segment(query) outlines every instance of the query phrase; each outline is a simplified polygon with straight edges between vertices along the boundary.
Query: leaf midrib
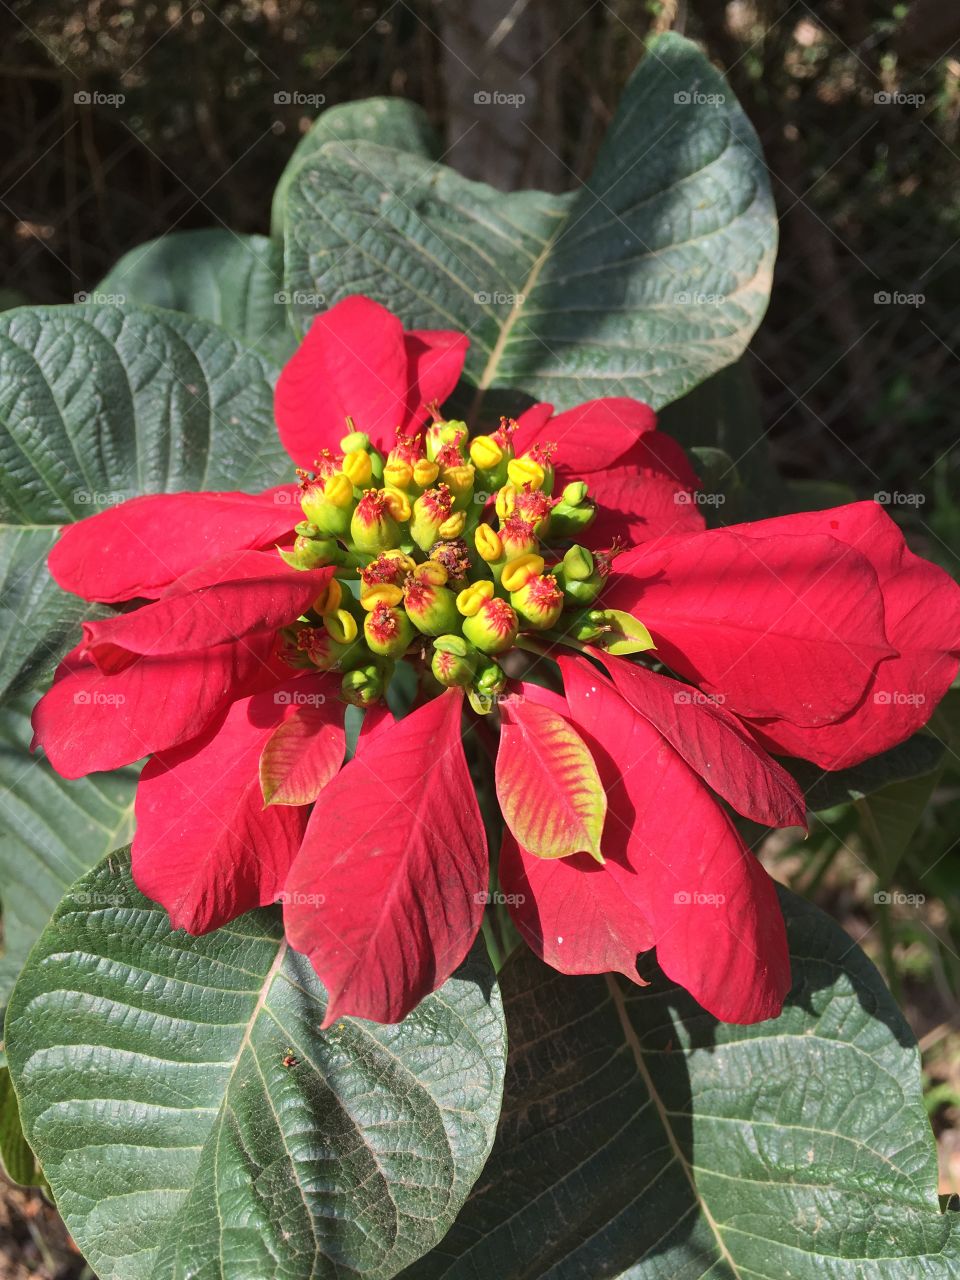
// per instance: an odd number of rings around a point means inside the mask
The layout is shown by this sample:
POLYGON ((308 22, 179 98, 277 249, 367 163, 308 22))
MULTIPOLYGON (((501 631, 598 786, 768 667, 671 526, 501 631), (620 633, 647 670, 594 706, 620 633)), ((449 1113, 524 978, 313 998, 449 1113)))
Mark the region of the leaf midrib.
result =
POLYGON ((735 1280, 745 1280, 725 1242, 719 1226, 700 1193, 693 1170, 671 1125, 670 1116, 647 1068, 643 1048, 628 1015, 622 991, 615 977, 607 973, 606 983, 623 1032, 624 1038, 634 1057, 636 1068, 655 1107, 674 1156, 690 1185, 696 1205, 714 1237, 722 1260, 728 1265, 735 1280))

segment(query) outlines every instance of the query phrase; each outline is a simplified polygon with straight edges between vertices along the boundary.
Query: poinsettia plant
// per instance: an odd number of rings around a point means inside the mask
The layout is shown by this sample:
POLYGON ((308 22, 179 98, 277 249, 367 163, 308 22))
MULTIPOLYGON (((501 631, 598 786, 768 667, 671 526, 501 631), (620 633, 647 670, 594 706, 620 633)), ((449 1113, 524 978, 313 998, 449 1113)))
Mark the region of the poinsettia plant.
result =
MULTIPOLYGON (((791 758, 842 779, 876 757, 901 770, 960 662, 960 588, 917 554, 875 501, 723 524, 692 457, 658 425, 657 412, 735 360, 762 314, 774 237, 769 195, 749 125, 694 46, 669 36, 640 69, 598 164, 605 195, 496 194, 437 166, 403 103, 333 109, 306 136, 278 190, 273 239, 252 238, 245 304, 213 324, 186 288, 180 314, 152 306, 167 247, 116 269, 138 302, 13 312, 4 325, 6 500, 18 583, 29 582, 34 607, 11 646, 14 687, 40 684, 51 655, 60 663, 32 710, 36 812, 95 867, 65 890, 16 982, 5 1025, 20 1169, 44 1179, 100 1276, 518 1276, 803 1273, 840 1261, 864 1275, 952 1274, 960 1255, 952 1216, 939 1212, 911 1037, 870 964, 817 912, 778 889, 748 842, 748 829, 806 828, 810 803, 791 758), (642 106, 663 134, 637 171, 629 127, 642 106), (709 294, 714 314, 704 323, 688 299, 709 294), (271 306, 250 305, 283 272, 271 306), (132 814, 130 852, 114 838, 132 814)), ((227 271, 236 248, 210 239, 202 248, 227 271)))

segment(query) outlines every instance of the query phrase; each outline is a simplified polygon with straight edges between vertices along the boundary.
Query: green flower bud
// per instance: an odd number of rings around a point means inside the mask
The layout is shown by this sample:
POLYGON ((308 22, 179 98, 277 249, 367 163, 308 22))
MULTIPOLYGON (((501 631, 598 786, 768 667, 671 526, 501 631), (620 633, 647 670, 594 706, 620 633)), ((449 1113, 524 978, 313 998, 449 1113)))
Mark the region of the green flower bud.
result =
POLYGON ((428 460, 435 461, 444 448, 451 446, 457 450, 463 461, 467 461, 468 428, 465 422, 458 420, 435 422, 427 429, 425 441, 428 460))
POLYGON ((372 444, 367 434, 360 431, 352 431, 340 441, 340 449, 345 455, 360 450, 367 452, 370 456, 373 483, 381 484, 383 478, 384 458, 372 444))
POLYGON ((375 661, 357 667, 345 675, 341 682, 341 693, 346 701, 361 707, 369 706, 379 700, 386 688, 387 676, 383 666, 375 661))
POLYGON ((473 679, 477 669, 479 654, 461 635, 449 634, 438 637, 434 642, 434 653, 431 664, 432 673, 439 683, 448 687, 468 685, 473 679))
POLYGON ((415 627, 425 635, 438 636, 458 630, 461 618, 456 606, 456 596, 448 587, 434 583, 421 577, 410 575, 404 585, 404 603, 407 614, 415 627))
POLYGON ((503 598, 495 597, 484 601, 474 615, 465 617, 462 625, 463 633, 477 649, 489 654, 501 653, 511 648, 516 640, 519 628, 517 613, 503 598))
POLYGON ((576 536, 592 522, 596 513, 596 506, 589 498, 586 484, 581 481, 573 481, 565 487, 560 499, 551 511, 550 524, 550 536, 565 538, 576 536))
POLYGON ((409 506, 402 497, 388 490, 369 489, 364 492, 353 513, 349 527, 351 540, 355 549, 371 555, 399 547, 403 536, 398 521, 409 516, 409 506))
POLYGON ((563 634, 583 643, 593 644, 611 654, 624 655, 648 651, 656 647, 647 627, 631 614, 615 609, 588 609, 564 617, 563 634))
POLYGON ((589 550, 579 545, 574 545, 567 550, 561 563, 557 568, 557 576, 568 606, 584 608, 594 602, 602 589, 609 571, 607 566, 600 564, 589 550))
POLYGON ((318 477, 304 484, 301 496, 301 507, 307 521, 316 527, 319 533, 335 538, 345 537, 350 528, 351 518, 355 506, 354 487, 348 477, 338 470, 330 475, 318 477))
POLYGON ((401 657, 409 647, 417 633, 403 610, 385 603, 379 603, 365 616, 363 625, 364 635, 368 648, 378 656, 393 658, 401 657))
POLYGON ((468 690, 468 698, 473 709, 479 714, 488 714, 493 708, 499 695, 506 686, 506 674, 496 661, 491 658, 481 658, 473 681, 468 690))
POLYGON ((560 617, 564 604, 564 596, 554 575, 540 575, 529 576, 525 583, 510 595, 510 603, 520 617, 537 630, 546 630, 555 626, 560 617))
POLYGON ((443 484, 424 492, 413 503, 410 534, 416 544, 424 553, 428 553, 441 536, 440 531, 450 517, 454 507, 453 498, 447 485, 443 484))
POLYGON ((291 552, 278 547, 281 558, 293 568, 304 570, 342 562, 343 555, 342 550, 335 539, 321 536, 316 526, 305 520, 296 526, 296 538, 291 552))

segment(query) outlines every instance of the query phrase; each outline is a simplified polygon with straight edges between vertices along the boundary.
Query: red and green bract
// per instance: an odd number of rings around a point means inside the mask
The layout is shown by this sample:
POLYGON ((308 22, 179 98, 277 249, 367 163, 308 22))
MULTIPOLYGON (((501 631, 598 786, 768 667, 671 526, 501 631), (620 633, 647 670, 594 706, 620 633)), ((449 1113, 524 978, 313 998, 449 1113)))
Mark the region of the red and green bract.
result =
POLYGON ((59 773, 71 778, 149 758, 139 785, 132 867, 139 887, 167 908, 174 926, 203 933, 256 906, 283 900, 287 938, 310 959, 330 994, 328 1015, 398 1021, 460 965, 479 928, 490 886, 486 838, 465 749, 481 738, 491 756, 505 827, 498 883, 522 937, 551 965, 567 974, 619 971, 638 982, 637 955, 654 948, 661 968, 719 1018, 746 1023, 777 1015, 790 984, 785 934, 772 880, 743 843, 728 810, 776 827, 805 824, 803 796, 773 754, 791 754, 837 770, 899 743, 924 723, 957 672, 960 592, 943 571, 910 553, 894 523, 872 502, 707 531, 695 498, 699 483, 679 445, 658 431, 650 408, 624 397, 593 401, 559 414, 541 403, 472 443, 439 409, 458 381, 468 340, 457 332, 408 332, 378 303, 352 296, 319 317, 277 383, 276 423, 293 462, 316 473, 264 494, 200 493, 137 498, 66 529, 49 557, 58 584, 90 601, 137 606, 88 625, 33 714, 36 738, 59 773), (382 700, 399 661, 420 675, 414 709, 396 722, 382 700), (356 751, 345 764, 344 698, 366 708, 356 751), (642 649, 645 624, 658 667, 616 653, 642 649), (520 645, 508 678, 502 648, 520 645))

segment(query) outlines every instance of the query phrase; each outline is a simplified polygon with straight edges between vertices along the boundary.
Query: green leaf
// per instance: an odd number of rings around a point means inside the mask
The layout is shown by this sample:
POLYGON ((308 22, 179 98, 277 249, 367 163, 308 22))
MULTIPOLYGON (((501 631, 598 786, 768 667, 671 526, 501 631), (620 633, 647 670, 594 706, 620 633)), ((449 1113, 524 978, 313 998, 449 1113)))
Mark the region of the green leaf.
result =
POLYGON ((798 781, 805 794, 808 806, 814 812, 858 800, 895 782, 929 775, 940 765, 944 752, 944 745, 933 736, 920 732, 901 744, 850 768, 832 772, 825 771, 810 762, 790 758, 781 762, 798 781))
MULTIPOLYGON (((371 294, 413 326, 463 329, 471 338, 465 374, 477 388, 524 392, 564 408, 594 396, 632 395, 660 407, 739 357, 762 316, 769 292, 777 231, 773 204, 757 138, 729 88, 694 44, 670 33, 657 39, 630 82, 587 185, 564 197, 536 191, 505 195, 418 155, 369 142, 325 142, 293 173, 287 191, 284 230, 286 288, 303 296, 314 290, 330 303, 357 290, 371 294)), ((296 326, 304 328, 315 308, 293 305, 296 326)))
POLYGON ((131 496, 188 489, 261 489, 290 477, 291 465, 280 444, 273 421, 272 391, 275 369, 217 326, 181 314, 133 306, 87 305, 17 309, 0 315, 0 551, 5 559, 0 575, 0 694, 37 684, 48 675, 80 619, 102 612, 62 593, 48 576, 44 560, 59 527, 131 496))
POLYGON ((760 1279, 947 1280, 960 1274, 960 1215, 939 1212, 936 1151, 921 1096, 918 1048, 880 976, 843 931, 819 910, 784 891, 795 983, 781 1018, 749 1027, 719 1024, 655 972, 652 986, 638 989, 619 977, 563 978, 522 952, 501 973, 511 1040, 503 1116, 491 1160, 452 1231, 438 1248, 405 1274, 411 1280, 508 1280, 590 1278, 642 1280, 710 1276, 712 1280, 760 1279))
POLYGON ((39 1185, 43 1180, 35 1158, 23 1135, 16 1096, 6 1067, 0 1067, 0 1171, 13 1182, 25 1186, 39 1185))
POLYGON ((105 860, 69 893, 36 946, 12 996, 7 1022, 7 1053, 27 1136, 41 1161, 68 1227, 102 1280, 156 1280, 214 1276, 221 1280, 323 1280, 354 1275, 387 1280, 445 1235, 490 1151, 501 1097, 505 1036, 500 1000, 486 954, 477 949, 459 973, 397 1027, 346 1018, 320 1033, 326 996, 306 959, 287 949, 276 909, 253 912, 200 939, 170 930, 165 912, 135 891, 125 853, 105 860))
POLYGON ((288 327, 282 279, 282 244, 265 236, 237 234, 224 228, 173 232, 140 245, 124 254, 89 297, 92 302, 138 303, 167 308, 214 322, 279 364, 284 362, 295 349, 295 339, 288 327))
POLYGON ((930 773, 890 784, 857 801, 856 805, 861 821, 861 828, 867 845, 870 863, 877 873, 881 884, 887 885, 895 874, 928 806, 942 775, 942 769, 937 769, 930 773))
POLYGON ((272 236, 282 242, 287 194, 296 170, 326 143, 332 141, 348 144, 365 141, 412 152, 433 160, 439 153, 439 141, 424 111, 419 105, 404 99, 387 97, 373 97, 353 103, 337 105, 323 112, 299 141, 280 179, 273 198, 271 220, 272 236))
POLYGON ((29 951, 70 885, 106 854, 130 839, 133 827, 133 807, 137 770, 133 768, 72 781, 59 777, 42 757, 29 756, 31 699, 22 696, 0 709, 0 900, 3 910, 3 944, 0 956, 0 1005, 2 1009, 29 951))

